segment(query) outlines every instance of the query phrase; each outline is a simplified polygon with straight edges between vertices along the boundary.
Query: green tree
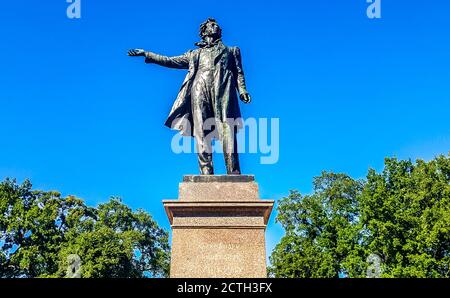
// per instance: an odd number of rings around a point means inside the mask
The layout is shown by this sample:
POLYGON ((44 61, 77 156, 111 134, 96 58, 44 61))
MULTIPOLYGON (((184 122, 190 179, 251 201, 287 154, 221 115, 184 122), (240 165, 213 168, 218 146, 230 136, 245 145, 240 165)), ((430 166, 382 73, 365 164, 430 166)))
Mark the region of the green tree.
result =
POLYGON ((378 174, 373 169, 369 171, 365 188, 360 198, 362 231, 366 233, 365 246, 367 251, 379 254, 383 260, 383 277, 450 277, 450 157, 440 156, 430 162, 419 160, 415 163, 409 161, 401 161, 392 158, 385 160, 385 167, 382 173, 378 174))
POLYGON ((380 174, 370 168, 366 181, 356 181, 344 174, 323 173, 314 179, 314 191, 312 195, 303 196, 294 190, 279 202, 277 221, 281 223, 286 233, 271 255, 271 275, 279 277, 365 277, 368 264, 366 260, 369 255, 376 254, 381 257, 381 265, 382 277, 450 277, 450 156, 440 156, 429 162, 419 160, 415 162, 398 160, 394 158, 385 158, 385 167, 380 174))
POLYGON ((57 192, 34 191, 29 180, 20 185, 14 180, 6 179, 0 186, 0 277, 65 277, 67 266, 67 257, 72 254, 80 255, 82 265, 82 277, 133 277, 168 276, 169 256, 168 233, 159 227, 149 214, 142 210, 133 211, 116 198, 112 198, 109 202, 94 208, 86 206, 83 201, 72 196, 63 197, 57 192))
POLYGON ((357 197, 362 189, 362 182, 354 180, 344 174, 336 174, 323 172, 321 176, 314 179, 314 191, 312 195, 303 196, 296 191, 291 191, 290 195, 279 202, 277 221, 286 229, 286 234, 274 250, 270 258, 272 266, 269 271, 276 277, 337 277, 341 274, 354 271, 351 267, 353 263, 361 261, 363 253, 357 242, 360 237, 356 223, 358 219, 358 206, 357 197))

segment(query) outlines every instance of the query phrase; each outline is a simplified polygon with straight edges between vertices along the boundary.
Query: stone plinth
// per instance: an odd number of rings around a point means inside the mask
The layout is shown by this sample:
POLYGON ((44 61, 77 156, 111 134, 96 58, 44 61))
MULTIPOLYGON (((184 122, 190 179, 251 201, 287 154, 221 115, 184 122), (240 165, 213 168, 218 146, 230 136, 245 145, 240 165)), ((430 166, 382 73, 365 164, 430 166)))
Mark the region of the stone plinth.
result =
POLYGON ((209 176, 184 176, 183 181, 179 187, 179 200, 167 200, 163 201, 172 229, 171 277, 194 278, 223 277, 228 278, 251 278, 266 277, 265 229, 273 206, 273 200, 259 200, 258 186, 251 175, 213 175, 209 176))

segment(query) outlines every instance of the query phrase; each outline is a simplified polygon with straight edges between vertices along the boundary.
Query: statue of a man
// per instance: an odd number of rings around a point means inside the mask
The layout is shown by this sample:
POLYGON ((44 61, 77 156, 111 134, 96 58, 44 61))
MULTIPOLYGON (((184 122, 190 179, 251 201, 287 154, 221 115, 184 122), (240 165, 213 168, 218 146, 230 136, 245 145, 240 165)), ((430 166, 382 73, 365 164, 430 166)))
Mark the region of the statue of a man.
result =
POLYGON ((128 52, 128 56, 145 56, 145 63, 153 63, 167 67, 189 70, 171 110, 165 125, 173 129, 179 130, 185 135, 195 137, 197 142, 198 159, 201 175, 214 175, 212 156, 212 141, 215 137, 222 142, 226 166, 228 174, 237 175, 241 174, 238 156, 236 134, 238 129, 242 126, 241 116, 236 89, 239 93, 240 100, 248 104, 251 100, 246 88, 239 47, 227 47, 221 42, 222 30, 214 19, 210 18, 200 25, 200 36, 202 40, 195 45, 199 47, 180 56, 169 57, 160 55, 140 49, 133 49, 128 52))

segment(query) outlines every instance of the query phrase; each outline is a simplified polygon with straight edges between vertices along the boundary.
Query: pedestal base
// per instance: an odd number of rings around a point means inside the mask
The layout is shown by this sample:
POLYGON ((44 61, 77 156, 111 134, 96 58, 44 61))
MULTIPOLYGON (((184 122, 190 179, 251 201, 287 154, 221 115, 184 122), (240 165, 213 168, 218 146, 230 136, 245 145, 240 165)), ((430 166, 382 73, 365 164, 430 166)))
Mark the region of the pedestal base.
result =
POLYGON ((172 236, 171 277, 192 278, 209 278, 213 277, 232 278, 257 278, 266 277, 265 229, 274 203, 272 200, 259 200, 258 187, 252 176, 238 175, 240 176, 185 176, 179 190, 179 199, 163 201, 164 206, 172 227, 172 236))

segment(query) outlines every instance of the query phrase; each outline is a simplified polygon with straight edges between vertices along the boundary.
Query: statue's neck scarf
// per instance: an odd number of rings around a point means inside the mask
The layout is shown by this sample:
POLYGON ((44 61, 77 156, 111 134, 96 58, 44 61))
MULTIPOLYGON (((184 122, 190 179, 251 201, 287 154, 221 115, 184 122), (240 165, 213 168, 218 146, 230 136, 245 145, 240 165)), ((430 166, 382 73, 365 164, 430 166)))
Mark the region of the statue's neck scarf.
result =
POLYGON ((200 42, 195 43, 195 45, 201 48, 209 48, 218 45, 223 41, 219 38, 211 42, 209 42, 205 40, 200 41, 200 42))

